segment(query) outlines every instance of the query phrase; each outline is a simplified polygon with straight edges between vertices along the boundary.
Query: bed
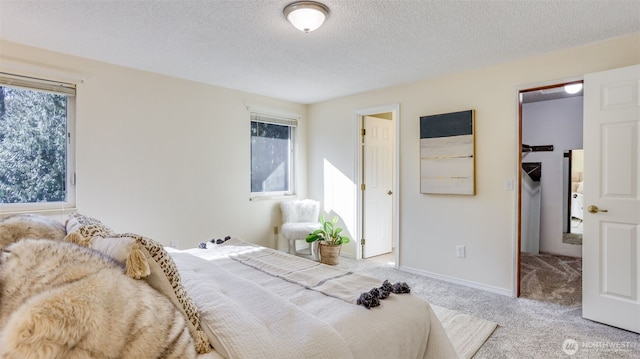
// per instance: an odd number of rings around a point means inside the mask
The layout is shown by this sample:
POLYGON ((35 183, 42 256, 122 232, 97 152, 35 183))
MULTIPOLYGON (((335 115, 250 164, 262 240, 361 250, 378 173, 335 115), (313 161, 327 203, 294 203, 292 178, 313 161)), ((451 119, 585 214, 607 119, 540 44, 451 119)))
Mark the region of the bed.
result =
POLYGON ((180 250, 161 246, 150 239, 129 233, 117 235, 100 222, 90 217, 74 214, 67 222, 65 240, 101 251, 122 262, 128 276, 147 280, 151 286, 169 297, 187 318, 201 359, 216 358, 417 358, 457 358, 456 354, 441 324, 428 303, 422 299, 409 293, 392 293, 379 301, 380 305, 369 309, 359 303, 360 295, 383 285, 383 280, 361 275, 237 239, 229 238, 221 243, 203 242, 199 248, 180 250), (149 271, 134 263, 133 258, 144 258, 148 263, 149 271), (172 270, 163 272, 154 267, 159 263, 161 267, 168 263, 172 270), (161 277, 162 284, 153 283, 153 276, 161 277), (123 243, 117 250, 113 250, 113 243, 123 243), (204 342, 207 346, 206 350, 201 349, 204 342))
POLYGON ((449 358, 456 356, 441 325, 428 303, 410 294, 393 294, 380 302, 380 306, 369 310, 356 303, 359 294, 381 284, 382 280, 366 277, 281 252, 247 243, 237 239, 232 239, 221 244, 207 243, 205 248, 196 248, 182 251, 167 249, 180 270, 183 283, 204 317, 205 329, 213 340, 213 346, 222 357, 299 358, 302 352, 306 358, 449 358), (329 284, 331 278, 339 278, 343 281, 333 288, 329 284), (321 286, 312 285, 323 281, 321 286))

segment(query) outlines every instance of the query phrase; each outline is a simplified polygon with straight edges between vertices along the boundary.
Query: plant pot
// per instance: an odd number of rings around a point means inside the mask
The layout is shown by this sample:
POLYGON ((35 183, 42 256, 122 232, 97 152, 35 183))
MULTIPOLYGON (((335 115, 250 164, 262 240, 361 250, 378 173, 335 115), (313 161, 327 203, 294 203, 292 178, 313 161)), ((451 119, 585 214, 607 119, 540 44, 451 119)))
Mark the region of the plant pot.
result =
POLYGON ((339 259, 341 247, 341 245, 334 245, 322 243, 319 243, 319 246, 320 262, 326 264, 331 265, 335 265, 339 263, 339 259))

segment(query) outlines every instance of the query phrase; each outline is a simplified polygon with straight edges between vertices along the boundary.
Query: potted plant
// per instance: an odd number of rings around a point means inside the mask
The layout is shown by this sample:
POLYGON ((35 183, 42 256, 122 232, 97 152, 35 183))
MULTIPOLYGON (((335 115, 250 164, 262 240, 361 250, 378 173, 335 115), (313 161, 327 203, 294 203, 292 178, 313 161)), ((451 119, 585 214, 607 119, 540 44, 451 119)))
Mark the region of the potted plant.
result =
POLYGON ((321 263, 333 265, 338 264, 341 245, 347 243, 351 240, 346 236, 341 235, 342 231, 342 228, 336 226, 338 219, 337 215, 330 221, 325 220, 324 216, 322 216, 320 222, 322 226, 321 228, 309 234, 306 238, 306 242, 311 243, 317 241, 319 241, 318 249, 319 251, 321 263))

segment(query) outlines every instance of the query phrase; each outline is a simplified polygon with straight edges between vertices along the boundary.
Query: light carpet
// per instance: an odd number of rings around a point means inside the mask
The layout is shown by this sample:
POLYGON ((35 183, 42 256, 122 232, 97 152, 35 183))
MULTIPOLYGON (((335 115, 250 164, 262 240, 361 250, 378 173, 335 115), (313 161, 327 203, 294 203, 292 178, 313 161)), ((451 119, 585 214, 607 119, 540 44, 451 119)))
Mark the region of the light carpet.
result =
POLYGON ((545 254, 540 254, 536 255, 525 253, 521 253, 521 297, 531 299, 545 301, 570 306, 581 306, 582 296, 582 259, 573 257, 545 254))
POLYGON ((435 305, 431 304, 432 308, 438 318, 441 322, 455 349, 460 359, 468 359, 472 357, 489 337, 497 327, 497 323, 435 305))

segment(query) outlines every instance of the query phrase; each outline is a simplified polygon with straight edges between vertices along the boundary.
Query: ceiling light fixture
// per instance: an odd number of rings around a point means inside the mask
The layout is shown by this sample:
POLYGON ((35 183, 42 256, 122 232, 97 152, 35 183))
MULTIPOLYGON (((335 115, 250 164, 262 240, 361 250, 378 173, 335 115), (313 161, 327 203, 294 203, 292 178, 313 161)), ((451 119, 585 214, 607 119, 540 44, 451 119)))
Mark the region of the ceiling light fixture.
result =
POLYGON ((296 28, 307 33, 315 30, 323 24, 329 12, 329 8, 325 5, 321 3, 313 1, 299 1, 289 4, 284 8, 283 13, 286 19, 296 28))
POLYGON ((581 91, 583 86, 582 83, 577 83, 573 84, 568 84, 564 86, 564 89, 566 93, 571 94, 575 94, 581 91))

